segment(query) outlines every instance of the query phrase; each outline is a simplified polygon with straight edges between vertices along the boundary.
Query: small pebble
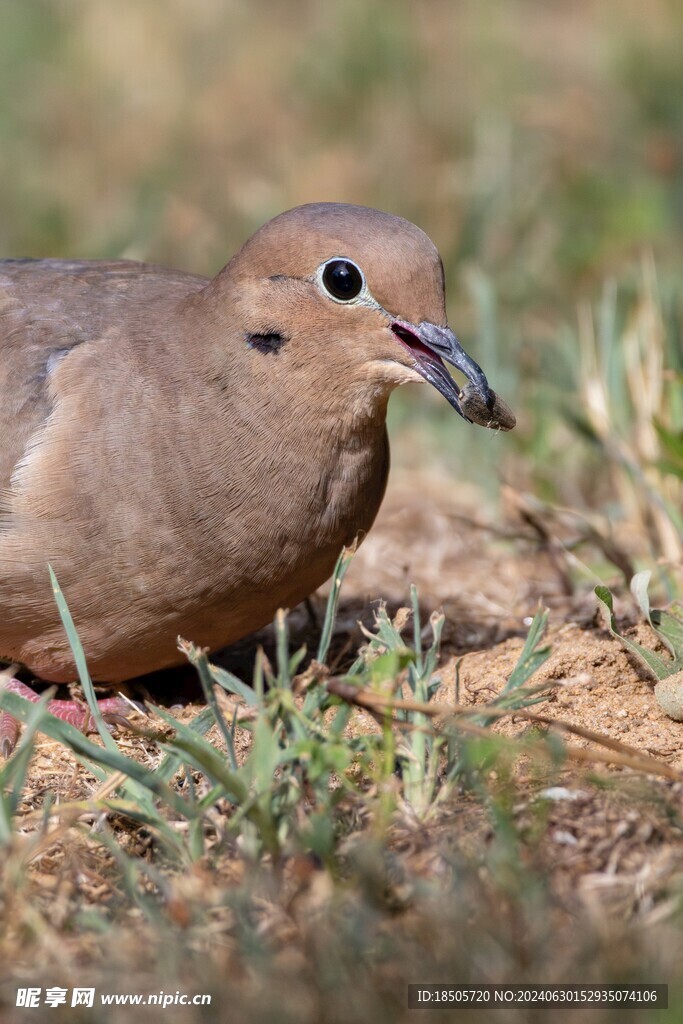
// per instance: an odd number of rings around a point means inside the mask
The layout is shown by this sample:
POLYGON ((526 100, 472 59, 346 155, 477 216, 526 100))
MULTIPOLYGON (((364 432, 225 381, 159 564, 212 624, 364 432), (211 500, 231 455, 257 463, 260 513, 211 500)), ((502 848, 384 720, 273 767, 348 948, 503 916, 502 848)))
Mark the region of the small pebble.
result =
POLYGON ((666 715, 676 721, 683 721, 683 672, 679 672, 658 681, 654 688, 654 692, 657 702, 666 715))
POLYGON ((491 408, 488 407, 480 391, 473 384, 467 384, 461 392, 459 397, 462 409, 466 416, 476 424, 496 430, 508 431, 514 428, 516 419, 510 407, 494 391, 490 392, 493 402, 491 408))
POLYGON ((584 799, 587 795, 583 790, 571 790, 565 787, 555 787, 549 787, 544 789, 539 792, 538 796, 552 801, 561 801, 568 800, 570 801, 584 799))
POLYGON ((565 830, 561 830, 557 829, 552 835, 553 842, 563 845, 575 846, 578 845, 578 840, 573 834, 565 830))

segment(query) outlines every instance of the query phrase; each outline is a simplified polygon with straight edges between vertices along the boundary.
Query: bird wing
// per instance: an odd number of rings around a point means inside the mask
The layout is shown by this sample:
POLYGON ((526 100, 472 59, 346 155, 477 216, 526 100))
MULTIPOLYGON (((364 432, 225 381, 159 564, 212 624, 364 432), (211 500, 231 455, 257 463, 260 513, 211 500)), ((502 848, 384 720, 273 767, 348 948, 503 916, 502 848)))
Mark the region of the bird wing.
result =
POLYGON ((207 283, 205 278, 154 265, 127 261, 0 260, 0 519, 7 510, 9 489, 13 472, 33 438, 51 414, 53 402, 49 386, 51 371, 76 347, 88 341, 111 345, 133 321, 138 333, 147 308, 156 308, 159 301, 175 304, 192 291, 197 291, 207 283))

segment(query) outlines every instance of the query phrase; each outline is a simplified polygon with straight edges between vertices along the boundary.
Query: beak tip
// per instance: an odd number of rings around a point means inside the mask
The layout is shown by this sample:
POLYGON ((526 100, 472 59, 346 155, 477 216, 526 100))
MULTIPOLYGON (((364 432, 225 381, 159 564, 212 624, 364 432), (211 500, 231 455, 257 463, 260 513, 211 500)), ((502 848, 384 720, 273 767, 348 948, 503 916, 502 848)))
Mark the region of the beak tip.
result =
POLYGON ((399 322, 394 325, 394 330, 401 338, 399 327, 420 341, 422 354, 418 356, 418 369, 427 380, 432 383, 466 422, 499 430, 511 430, 515 424, 515 417, 510 409, 490 387, 484 371, 465 351, 450 328, 423 321, 417 327, 399 322), (448 362, 462 373, 468 380, 465 386, 461 391, 441 360, 448 362))

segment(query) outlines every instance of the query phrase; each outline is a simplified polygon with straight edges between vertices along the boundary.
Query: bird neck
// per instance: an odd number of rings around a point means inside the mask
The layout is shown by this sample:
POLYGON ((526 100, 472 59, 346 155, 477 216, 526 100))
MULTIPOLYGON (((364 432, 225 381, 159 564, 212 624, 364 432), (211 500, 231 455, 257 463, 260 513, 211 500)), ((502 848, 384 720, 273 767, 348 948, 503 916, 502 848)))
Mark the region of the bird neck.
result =
MULTIPOLYGON (((383 444, 389 391, 381 382, 373 382, 322 361, 306 368, 305 374, 282 369, 282 378, 255 374, 241 376, 240 405, 248 405, 249 409, 242 408, 242 415, 251 418, 254 411, 259 421, 259 429, 265 434, 285 434, 290 438, 304 438, 308 451, 355 451, 383 444)), ((235 391, 231 388, 229 392, 230 413, 234 416, 235 391)))

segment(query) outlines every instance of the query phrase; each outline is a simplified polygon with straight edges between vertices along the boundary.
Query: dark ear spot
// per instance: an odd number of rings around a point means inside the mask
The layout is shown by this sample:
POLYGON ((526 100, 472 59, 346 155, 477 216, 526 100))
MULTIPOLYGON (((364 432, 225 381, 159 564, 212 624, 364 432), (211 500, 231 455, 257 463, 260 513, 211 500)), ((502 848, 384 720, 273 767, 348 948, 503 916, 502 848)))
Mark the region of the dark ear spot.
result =
POLYGON ((288 339, 288 338, 281 333, 276 331, 270 331, 266 333, 252 334, 246 334, 246 339, 248 347, 255 349, 259 352, 265 354, 277 354, 288 339))

